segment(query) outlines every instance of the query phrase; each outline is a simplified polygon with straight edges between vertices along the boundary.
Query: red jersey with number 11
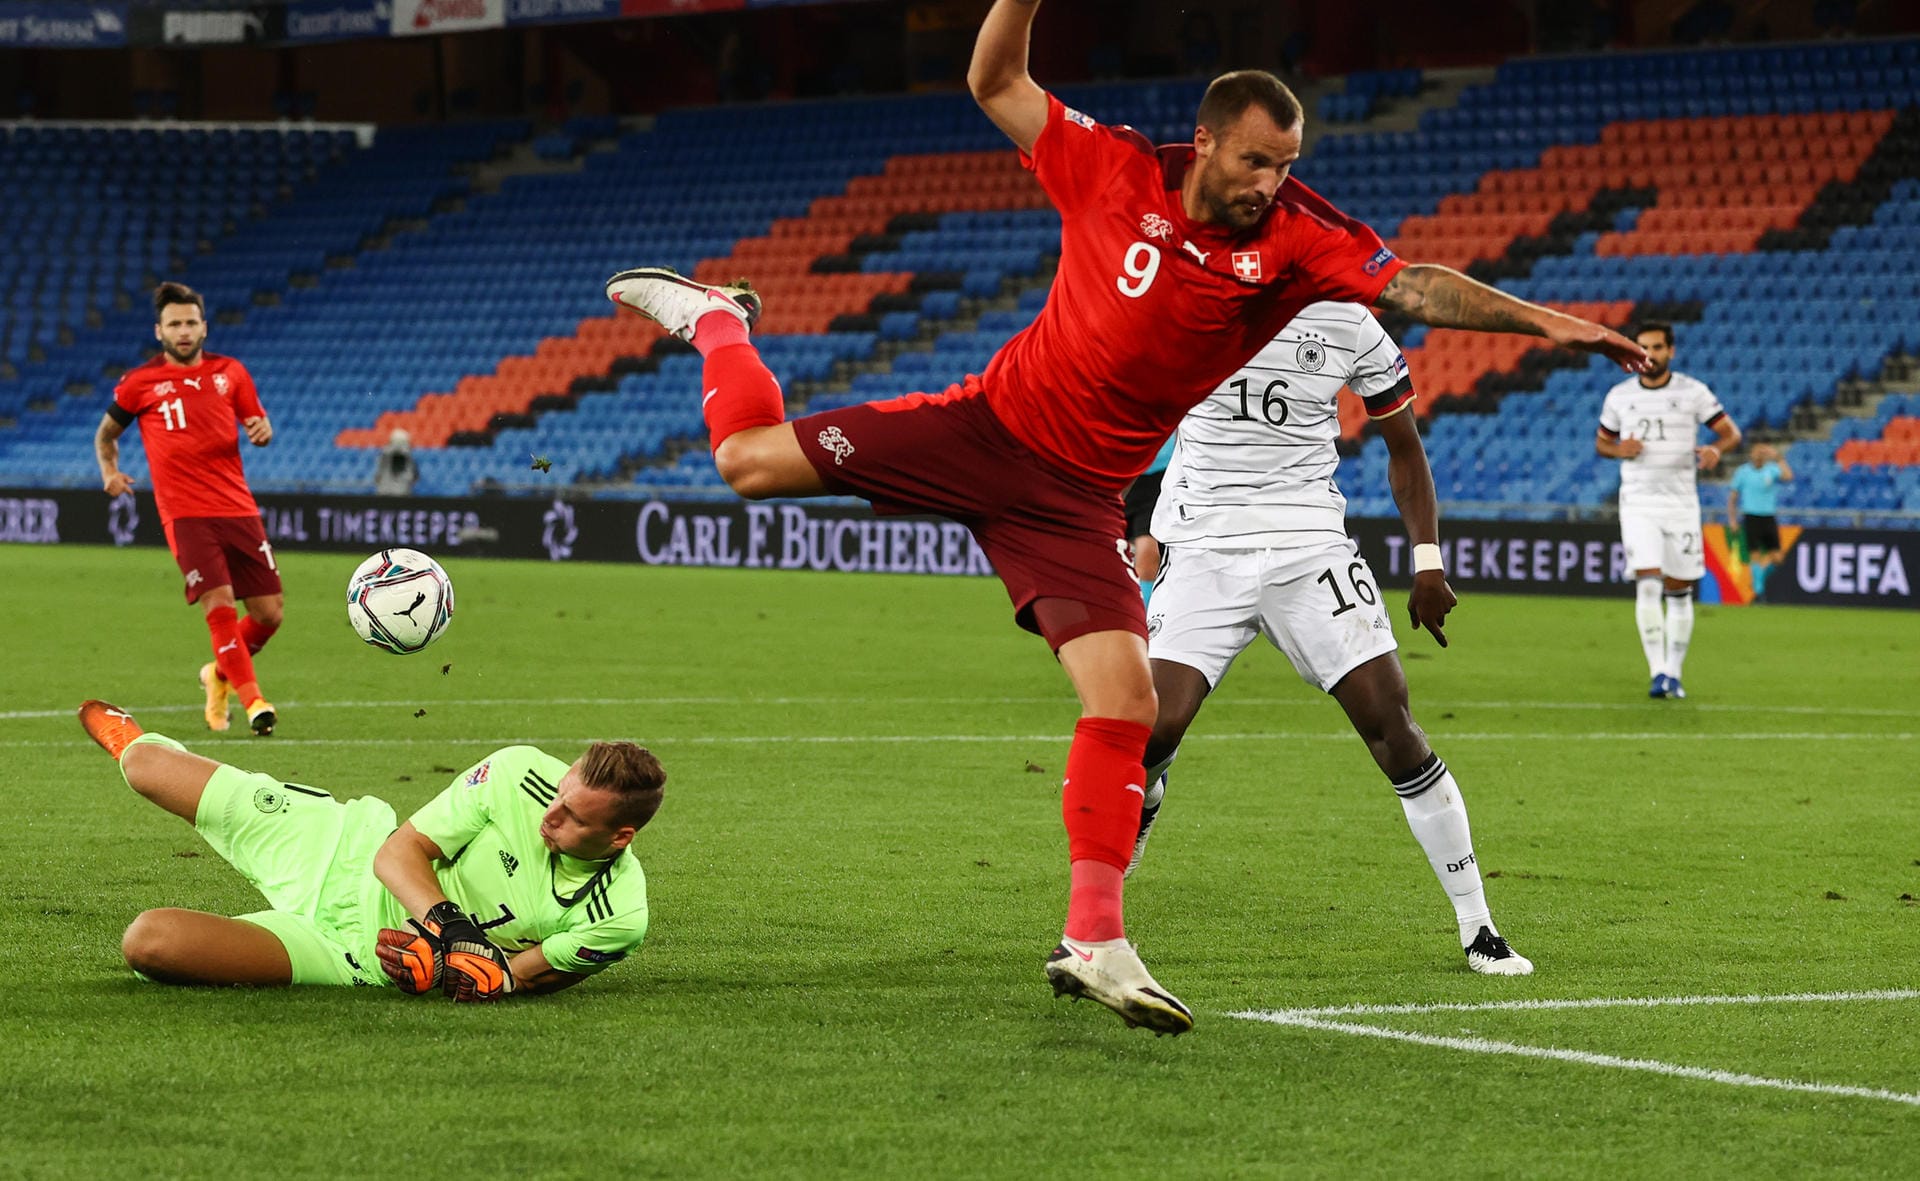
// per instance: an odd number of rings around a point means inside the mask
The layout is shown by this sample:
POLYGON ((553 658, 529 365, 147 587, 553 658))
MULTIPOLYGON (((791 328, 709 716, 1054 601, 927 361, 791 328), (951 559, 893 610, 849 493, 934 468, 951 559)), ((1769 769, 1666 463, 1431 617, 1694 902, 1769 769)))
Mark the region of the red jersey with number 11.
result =
POLYGON ((1119 488, 1143 470, 1185 414, 1259 352, 1306 304, 1326 300, 1371 304, 1403 264, 1374 232, 1289 177, 1258 224, 1240 232, 1185 217, 1180 184, 1196 157, 1191 144, 1157 148, 1133 129, 1103 126, 1048 95, 1048 119, 1031 155, 1021 154, 1062 216, 1061 260, 1047 303, 1035 321, 993 356, 980 384, 997 416, 1028 447, 1097 486, 1119 488))
POLYGON ((238 445, 241 421, 264 415, 252 378, 240 361, 203 351, 199 364, 188 368, 169 364, 163 354, 127 373, 118 385, 108 414, 123 427, 139 419, 159 513, 166 524, 181 518, 220 517, 257 517, 260 511, 246 482, 238 445))

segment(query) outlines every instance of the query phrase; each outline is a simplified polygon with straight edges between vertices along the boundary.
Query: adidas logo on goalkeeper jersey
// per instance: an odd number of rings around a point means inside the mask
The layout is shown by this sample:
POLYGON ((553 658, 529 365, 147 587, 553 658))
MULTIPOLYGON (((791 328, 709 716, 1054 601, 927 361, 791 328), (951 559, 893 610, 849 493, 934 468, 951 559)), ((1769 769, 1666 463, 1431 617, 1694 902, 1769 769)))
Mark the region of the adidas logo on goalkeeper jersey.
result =
POLYGON ((516 872, 519 866, 518 860, 505 849, 500 849, 498 853, 505 872, 509 878, 516 872))

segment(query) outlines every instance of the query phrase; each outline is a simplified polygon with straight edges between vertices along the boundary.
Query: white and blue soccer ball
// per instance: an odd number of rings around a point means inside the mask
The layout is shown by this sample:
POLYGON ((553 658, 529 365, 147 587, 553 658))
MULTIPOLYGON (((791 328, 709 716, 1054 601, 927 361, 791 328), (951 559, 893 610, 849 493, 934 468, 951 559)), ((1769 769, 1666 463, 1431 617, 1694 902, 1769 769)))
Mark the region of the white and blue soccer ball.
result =
POLYGON ((396 548, 381 551, 360 564, 350 579, 347 590, 348 620, 365 643, 395 654, 410 654, 426 648, 445 632, 454 613, 453 584, 442 567, 429 556, 414 549, 396 548))

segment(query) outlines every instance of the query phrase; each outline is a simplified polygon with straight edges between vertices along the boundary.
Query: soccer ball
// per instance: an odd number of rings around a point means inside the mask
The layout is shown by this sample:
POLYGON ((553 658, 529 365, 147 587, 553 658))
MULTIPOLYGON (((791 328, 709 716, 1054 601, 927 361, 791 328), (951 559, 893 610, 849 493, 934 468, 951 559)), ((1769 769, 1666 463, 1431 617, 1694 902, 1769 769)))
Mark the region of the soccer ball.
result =
POLYGON ((360 564, 351 577, 347 589, 347 609, 350 623, 363 642, 397 655, 421 651, 442 635, 450 623, 454 607, 453 587, 446 573, 433 559, 414 549, 396 548, 381 551, 360 564))

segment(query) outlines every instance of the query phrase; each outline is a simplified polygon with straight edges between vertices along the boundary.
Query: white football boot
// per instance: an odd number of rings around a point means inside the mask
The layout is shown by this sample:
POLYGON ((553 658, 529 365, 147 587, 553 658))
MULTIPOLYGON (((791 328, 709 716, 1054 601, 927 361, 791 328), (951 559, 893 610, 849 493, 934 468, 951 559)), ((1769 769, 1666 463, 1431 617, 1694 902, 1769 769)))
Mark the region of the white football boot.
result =
POLYGON ((690 342, 699 317, 716 310, 736 315, 750 330, 758 323, 762 305, 760 297, 744 279, 728 285, 711 286, 692 280, 664 267, 648 267, 625 270, 608 279, 605 292, 610 300, 654 320, 676 337, 690 342))
POLYGON ((1129 942, 1122 938, 1099 942, 1084 942, 1063 937, 1046 962, 1046 974, 1057 995, 1092 999, 1113 1010, 1131 1027, 1145 1026, 1156 1034, 1181 1034, 1193 1028, 1193 1014, 1183 1003, 1156 983, 1129 942))
POLYGON ((1464 949, 1468 964, 1473 971, 1484 974, 1507 976, 1521 976, 1531 974, 1533 970, 1532 962, 1512 950, 1504 938, 1495 934, 1489 927, 1481 926, 1472 944, 1464 949))

